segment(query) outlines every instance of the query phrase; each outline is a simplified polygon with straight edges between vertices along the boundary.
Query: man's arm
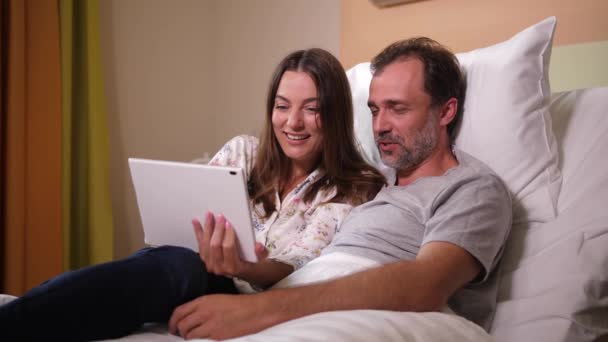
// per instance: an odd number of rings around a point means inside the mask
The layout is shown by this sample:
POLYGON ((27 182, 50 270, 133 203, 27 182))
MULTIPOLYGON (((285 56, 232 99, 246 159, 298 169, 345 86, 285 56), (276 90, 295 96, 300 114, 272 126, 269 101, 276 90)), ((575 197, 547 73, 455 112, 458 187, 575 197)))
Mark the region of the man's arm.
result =
POLYGON ((277 289, 253 295, 242 295, 236 296, 218 295, 204 296, 178 307, 171 318, 169 326, 172 333, 178 333, 185 338, 208 337, 215 339, 224 339, 253 333, 283 322, 319 312, 358 309, 373 309, 407 311, 435 311, 443 307, 454 292, 472 280, 481 272, 482 268, 476 259, 462 248, 447 242, 429 242, 421 248, 415 261, 403 261, 378 267, 324 283, 296 288, 277 289))

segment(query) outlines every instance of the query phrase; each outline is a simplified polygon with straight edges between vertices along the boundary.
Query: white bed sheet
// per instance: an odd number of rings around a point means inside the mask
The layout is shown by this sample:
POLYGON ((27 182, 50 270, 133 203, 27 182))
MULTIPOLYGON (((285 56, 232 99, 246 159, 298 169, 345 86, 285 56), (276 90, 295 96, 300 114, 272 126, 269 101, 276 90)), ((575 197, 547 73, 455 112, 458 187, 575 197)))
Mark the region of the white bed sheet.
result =
MULTIPOLYGON (((284 323, 255 334, 232 340, 243 342, 266 341, 387 341, 423 341, 427 342, 460 341, 482 342, 492 340, 486 332, 475 324, 456 315, 446 306, 442 312, 414 313, 374 310, 337 311, 317 314, 284 323)), ((275 286, 280 287, 289 287, 313 283, 347 275, 362 269, 378 266, 377 262, 364 258, 337 252, 322 256, 310 262, 307 266, 293 273, 275 286)), ((168 334, 165 326, 151 324, 142 331, 116 341, 182 341, 179 337, 168 334)))
MULTIPOLYGON (((337 341, 362 342, 376 341, 391 342, 451 342, 455 341, 472 342, 495 341, 482 328, 467 320, 452 314, 434 312, 424 313, 416 313, 370 310, 354 310, 321 313, 290 321, 265 330, 256 334, 228 340, 234 342, 281 342, 288 341, 292 342, 337 341)), ((129 342, 137 342, 150 341, 155 342, 184 341, 180 338, 166 333, 166 327, 158 326, 151 326, 140 332, 114 341, 129 342)), ((212 341, 205 339, 198 339, 193 341, 212 341)))

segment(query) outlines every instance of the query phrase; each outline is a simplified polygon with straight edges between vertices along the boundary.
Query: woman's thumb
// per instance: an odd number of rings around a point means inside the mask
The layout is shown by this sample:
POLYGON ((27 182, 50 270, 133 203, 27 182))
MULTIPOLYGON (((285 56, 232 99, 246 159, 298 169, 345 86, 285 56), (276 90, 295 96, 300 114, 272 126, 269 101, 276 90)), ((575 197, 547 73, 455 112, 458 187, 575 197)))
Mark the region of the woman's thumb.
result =
POLYGON ((267 258, 268 254, 268 251, 262 243, 258 242, 256 242, 255 247, 255 251, 256 255, 258 258, 258 262, 261 261, 262 261, 267 258))

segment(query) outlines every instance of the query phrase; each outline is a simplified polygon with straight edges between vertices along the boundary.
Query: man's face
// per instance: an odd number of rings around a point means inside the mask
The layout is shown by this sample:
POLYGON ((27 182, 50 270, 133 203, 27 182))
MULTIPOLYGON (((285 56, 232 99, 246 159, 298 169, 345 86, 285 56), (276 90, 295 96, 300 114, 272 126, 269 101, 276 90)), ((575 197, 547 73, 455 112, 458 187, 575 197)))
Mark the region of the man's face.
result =
POLYGON ((433 111, 431 107, 431 97, 424 89, 424 65, 418 58, 410 58, 387 65, 382 72, 375 74, 371 81, 368 105, 372 113, 374 137, 382 159, 387 166, 400 170, 409 170, 417 167, 429 157, 437 145, 438 135, 438 111, 433 111))

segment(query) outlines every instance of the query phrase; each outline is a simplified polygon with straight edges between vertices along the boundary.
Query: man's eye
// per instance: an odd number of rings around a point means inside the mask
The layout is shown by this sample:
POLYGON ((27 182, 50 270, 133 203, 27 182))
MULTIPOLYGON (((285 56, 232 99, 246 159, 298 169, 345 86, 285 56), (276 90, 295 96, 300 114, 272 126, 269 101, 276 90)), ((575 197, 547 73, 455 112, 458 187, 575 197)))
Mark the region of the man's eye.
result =
POLYGON ((407 112, 408 108, 406 107, 400 106, 396 106, 392 108, 392 111, 396 113, 403 113, 407 112))
POLYGON ((377 109, 379 108, 370 108, 370 113, 371 111, 372 116, 376 116, 379 110, 377 109))

